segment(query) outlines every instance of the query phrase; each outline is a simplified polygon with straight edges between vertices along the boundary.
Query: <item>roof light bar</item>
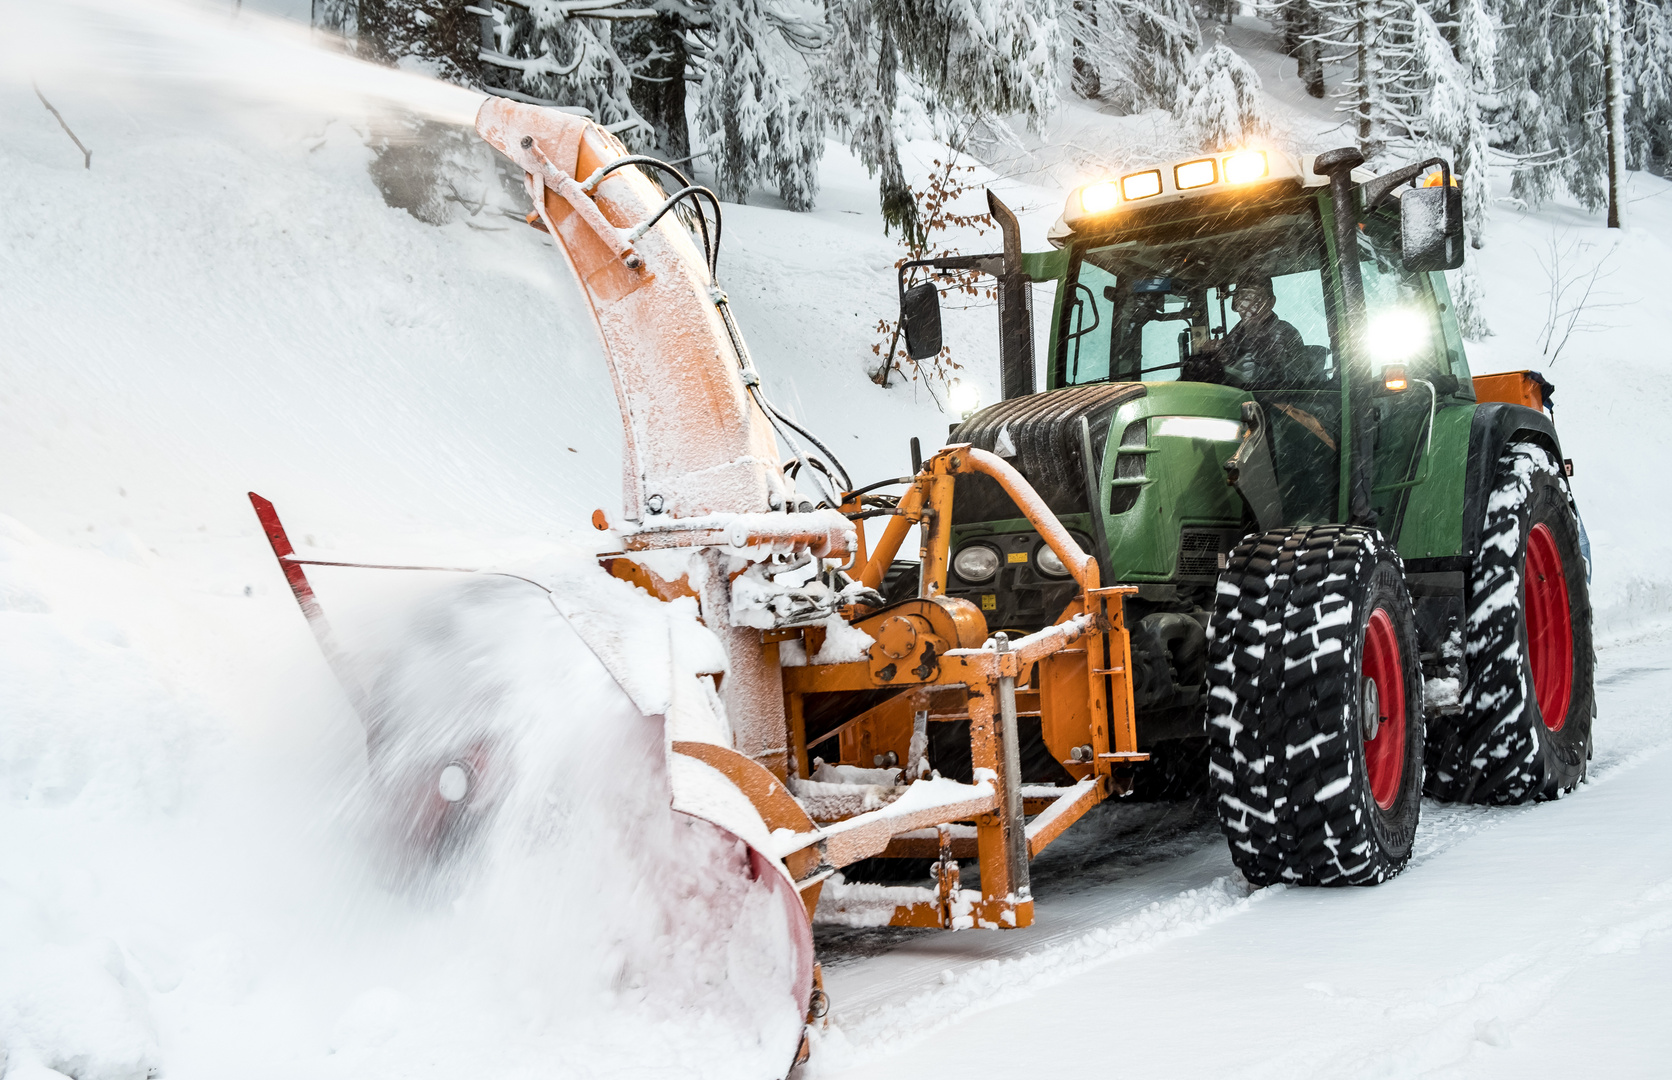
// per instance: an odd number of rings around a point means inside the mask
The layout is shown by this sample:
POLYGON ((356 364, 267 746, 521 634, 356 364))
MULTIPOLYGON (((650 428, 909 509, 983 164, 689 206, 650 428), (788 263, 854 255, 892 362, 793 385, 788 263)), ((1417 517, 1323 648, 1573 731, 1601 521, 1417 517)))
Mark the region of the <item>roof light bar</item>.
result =
POLYGON ((1250 149, 1225 152, 1125 174, 1119 178, 1091 182, 1070 195, 1056 230, 1078 231, 1081 220, 1098 219, 1136 207, 1137 203, 1151 204, 1213 196, 1223 191, 1229 197, 1238 186, 1261 187, 1273 181, 1288 181, 1304 188, 1309 180, 1304 161, 1278 151, 1250 149))

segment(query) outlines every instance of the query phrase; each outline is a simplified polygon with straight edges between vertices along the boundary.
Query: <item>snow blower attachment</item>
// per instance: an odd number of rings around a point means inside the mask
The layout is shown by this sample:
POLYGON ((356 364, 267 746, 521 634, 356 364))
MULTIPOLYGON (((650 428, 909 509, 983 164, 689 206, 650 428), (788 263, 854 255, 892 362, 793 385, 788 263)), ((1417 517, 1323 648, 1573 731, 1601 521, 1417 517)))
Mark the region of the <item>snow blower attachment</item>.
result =
MULTIPOLYGON (((949 445, 913 475, 858 490, 826 447, 771 406, 715 275, 721 221, 718 200, 669 165, 629 154, 609 132, 577 116, 490 98, 477 118, 480 135, 524 171, 534 207, 528 221, 554 238, 591 304, 617 392, 624 425, 624 497, 617 550, 600 556, 597 576, 673 607, 694 603, 722 658, 704 667, 667 652, 624 651, 623 641, 642 641, 643 612, 570 602, 591 584, 512 574, 540 588, 643 713, 665 720, 669 806, 746 844, 750 872, 793 902, 794 1000, 809 1024, 825 1013, 809 933, 827 883, 839 869, 877 856, 936 860, 935 888, 870 888, 825 898, 826 911, 876 924, 957 929, 1025 927, 1034 917, 1027 862, 1095 804, 1117 792, 1116 768, 1145 758, 1136 750, 1122 601, 1133 589, 1103 587, 1098 565, 1012 465, 985 450, 949 445), (1007 493, 1075 583, 1075 597, 1053 624, 1015 637, 991 633, 979 605, 947 595, 954 494, 959 479, 981 476, 1007 493), (886 603, 879 591, 912 527, 922 530, 918 595, 886 603), (1060 785, 1024 785, 1020 729, 1034 722, 1068 780, 1060 785), (889 518, 873 549, 866 549, 865 519, 889 518), (959 861, 976 860, 979 886, 965 889, 959 861), (818 506, 797 491, 797 475, 823 490, 818 506), (898 498, 872 494, 889 484, 906 487, 898 498)), ((492 771, 493 746, 472 743, 436 758, 413 798, 429 815, 412 840, 429 844, 472 799, 475 777, 492 771)), ((330 635, 303 567, 367 565, 300 559, 270 502, 250 496, 297 601, 376 742, 379 723, 330 635)))

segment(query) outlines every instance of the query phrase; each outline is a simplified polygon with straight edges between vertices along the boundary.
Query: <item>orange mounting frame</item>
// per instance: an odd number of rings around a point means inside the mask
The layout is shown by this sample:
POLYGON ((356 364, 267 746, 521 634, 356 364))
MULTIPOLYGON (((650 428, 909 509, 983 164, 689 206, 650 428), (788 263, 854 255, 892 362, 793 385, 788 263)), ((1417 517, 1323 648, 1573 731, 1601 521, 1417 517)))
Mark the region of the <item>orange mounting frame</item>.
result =
MULTIPOLYGON (((1114 770, 1148 758, 1138 751, 1122 600, 1135 589, 1101 587, 1097 561, 1085 553, 1018 472, 993 454, 963 445, 945 448, 928 461, 899 502, 869 558, 861 527, 855 578, 875 589, 913 525, 922 529, 920 596, 870 613, 848 610, 850 622, 875 640, 864 660, 783 668, 793 776, 809 777, 813 747, 843 764, 869 768, 886 755, 907 766, 914 729, 920 723, 969 720, 972 767, 995 788, 990 808, 964 818, 906 822, 875 856, 938 858, 938 897, 897 904, 891 925, 1013 927, 1029 925, 1033 914, 1025 865, 1090 808, 1123 788, 1114 770), (972 603, 945 596, 955 477, 974 473, 989 475, 1005 489, 1082 587, 1056 624, 1013 642, 1007 652, 988 647, 986 619, 972 603), (1038 716, 1046 745, 1077 783, 1069 788, 1027 789, 1011 802, 1022 781, 1005 767, 1002 741, 1006 693, 1019 717, 1038 716), (806 727, 809 704, 835 694, 860 696, 859 710, 809 744, 806 727), (960 889, 956 858, 978 859, 980 893, 960 889), (876 690, 898 691, 875 703, 876 690), (1024 851, 1020 867, 1011 851, 1024 851)), ((825 638, 823 626, 769 634, 774 642, 798 635, 811 658, 825 638)), ((843 852, 826 852, 825 870, 843 865, 843 852)), ((857 501, 843 511, 859 512, 857 501)))

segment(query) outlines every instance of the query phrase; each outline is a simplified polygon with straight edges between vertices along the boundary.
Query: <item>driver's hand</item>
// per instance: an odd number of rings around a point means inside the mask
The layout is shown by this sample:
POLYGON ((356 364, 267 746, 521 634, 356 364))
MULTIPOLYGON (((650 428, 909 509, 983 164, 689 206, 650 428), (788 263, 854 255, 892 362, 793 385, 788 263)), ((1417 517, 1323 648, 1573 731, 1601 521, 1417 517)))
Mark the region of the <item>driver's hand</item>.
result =
POLYGON ((1253 359, 1249 358, 1224 367, 1224 384, 1243 389, 1250 388, 1258 379, 1259 373, 1253 359))
POLYGON ((1211 383, 1219 384, 1227 382, 1225 366, 1212 354, 1196 354, 1188 357, 1181 366, 1180 381, 1211 383))

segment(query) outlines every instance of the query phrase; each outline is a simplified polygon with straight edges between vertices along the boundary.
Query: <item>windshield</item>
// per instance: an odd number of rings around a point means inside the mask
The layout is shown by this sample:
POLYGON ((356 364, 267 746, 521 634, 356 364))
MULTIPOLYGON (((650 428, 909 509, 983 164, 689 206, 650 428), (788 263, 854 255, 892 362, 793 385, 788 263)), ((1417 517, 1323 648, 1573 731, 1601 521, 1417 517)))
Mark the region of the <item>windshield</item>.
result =
POLYGON ((1059 386, 1111 381, 1195 381, 1221 383, 1253 390, 1320 388, 1336 378, 1324 274, 1325 249, 1315 203, 1311 200, 1251 222, 1246 214, 1172 225, 1078 252, 1070 273, 1053 383, 1059 386))

